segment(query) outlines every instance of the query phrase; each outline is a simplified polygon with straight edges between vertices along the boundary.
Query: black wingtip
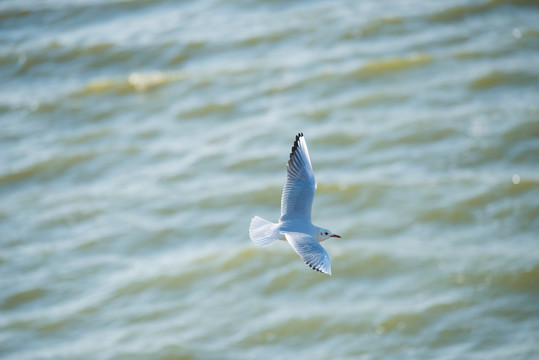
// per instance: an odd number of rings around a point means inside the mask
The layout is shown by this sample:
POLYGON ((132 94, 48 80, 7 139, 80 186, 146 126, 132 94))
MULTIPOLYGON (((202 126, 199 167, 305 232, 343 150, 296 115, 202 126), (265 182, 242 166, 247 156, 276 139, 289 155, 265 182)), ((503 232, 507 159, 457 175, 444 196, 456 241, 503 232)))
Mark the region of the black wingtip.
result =
MULTIPOLYGON (((307 262, 304 261, 306 265, 307 264, 312 270, 331 276, 331 273, 327 273, 328 272, 323 271, 320 269, 315 267, 307 262)), ((331 272, 331 270, 329 271, 331 272)))
POLYGON ((293 159, 292 158, 294 154, 297 150, 299 146, 301 136, 302 138, 303 136, 303 132, 302 134, 301 132, 296 135, 294 143, 291 149, 291 151, 289 159, 293 159))
POLYGON ((299 145, 299 134, 297 135, 296 136, 295 140, 291 149, 290 157, 292 157, 294 153, 297 149, 299 145))

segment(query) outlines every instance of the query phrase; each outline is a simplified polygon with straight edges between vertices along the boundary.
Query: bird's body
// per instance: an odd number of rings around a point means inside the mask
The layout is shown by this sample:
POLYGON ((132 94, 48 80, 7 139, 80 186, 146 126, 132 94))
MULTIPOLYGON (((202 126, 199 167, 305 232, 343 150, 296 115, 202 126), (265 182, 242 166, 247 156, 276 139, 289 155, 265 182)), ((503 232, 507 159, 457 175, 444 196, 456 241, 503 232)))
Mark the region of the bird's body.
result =
POLYGON ((251 221, 249 231, 250 237, 254 243, 260 246, 267 246, 279 239, 287 241, 304 261, 308 265, 315 270, 331 275, 331 266, 328 254, 319 243, 331 237, 341 238, 324 228, 313 225, 311 221, 311 214, 312 204, 316 187, 316 183, 306 143, 302 133, 296 136, 287 166, 287 178, 281 201, 281 216, 278 223, 272 223, 255 215, 251 221))

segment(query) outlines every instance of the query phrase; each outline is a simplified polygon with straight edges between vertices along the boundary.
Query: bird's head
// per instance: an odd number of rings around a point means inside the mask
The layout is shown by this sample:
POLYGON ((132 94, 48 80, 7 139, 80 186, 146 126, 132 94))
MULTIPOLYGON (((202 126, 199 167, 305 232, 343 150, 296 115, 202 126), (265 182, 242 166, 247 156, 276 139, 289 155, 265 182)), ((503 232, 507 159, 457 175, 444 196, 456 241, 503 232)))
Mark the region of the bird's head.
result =
POLYGON ((324 228, 318 228, 318 230, 315 235, 315 237, 319 243, 320 242, 326 240, 331 237, 340 238, 341 238, 341 236, 334 234, 329 230, 324 228))

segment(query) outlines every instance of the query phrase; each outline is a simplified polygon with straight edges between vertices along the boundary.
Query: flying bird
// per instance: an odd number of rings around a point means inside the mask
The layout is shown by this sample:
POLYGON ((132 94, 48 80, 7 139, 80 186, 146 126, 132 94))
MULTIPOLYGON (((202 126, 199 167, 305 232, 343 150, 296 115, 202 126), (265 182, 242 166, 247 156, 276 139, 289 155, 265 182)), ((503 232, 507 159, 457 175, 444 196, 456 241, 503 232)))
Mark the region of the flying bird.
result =
POLYGON ((273 223, 257 216, 253 217, 250 224, 249 233, 251 240, 258 246, 268 246, 278 239, 287 241, 307 265, 317 271, 331 275, 331 265, 329 255, 319 243, 331 237, 340 238, 340 235, 333 234, 330 230, 313 225, 311 221, 311 210, 316 187, 316 183, 306 142, 303 133, 299 133, 295 139, 286 168, 287 176, 281 199, 281 216, 278 223, 273 223))

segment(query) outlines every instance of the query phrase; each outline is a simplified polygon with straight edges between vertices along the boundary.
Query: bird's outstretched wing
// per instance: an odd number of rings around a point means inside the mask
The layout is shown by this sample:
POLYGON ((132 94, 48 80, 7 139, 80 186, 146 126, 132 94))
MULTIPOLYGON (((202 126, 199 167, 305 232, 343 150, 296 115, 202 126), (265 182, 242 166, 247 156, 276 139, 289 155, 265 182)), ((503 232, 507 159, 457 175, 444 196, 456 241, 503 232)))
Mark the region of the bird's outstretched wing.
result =
POLYGON ((331 264, 329 256, 325 250, 313 236, 304 233, 294 232, 283 232, 288 242, 298 254, 306 264, 315 270, 321 272, 331 275, 331 264))
POLYGON ((311 214, 312 204, 316 187, 316 183, 308 151, 307 145, 302 133, 298 133, 293 145, 288 163, 286 167, 287 171, 287 179, 283 190, 281 202, 281 220, 298 219, 311 221, 311 214))

